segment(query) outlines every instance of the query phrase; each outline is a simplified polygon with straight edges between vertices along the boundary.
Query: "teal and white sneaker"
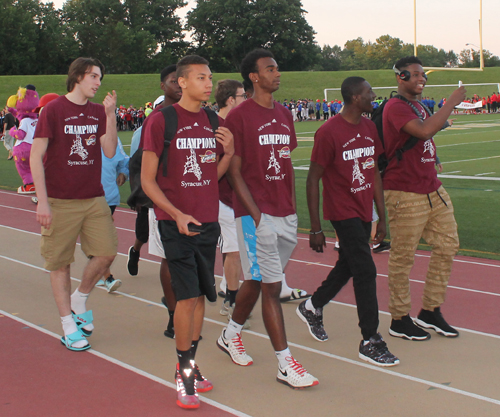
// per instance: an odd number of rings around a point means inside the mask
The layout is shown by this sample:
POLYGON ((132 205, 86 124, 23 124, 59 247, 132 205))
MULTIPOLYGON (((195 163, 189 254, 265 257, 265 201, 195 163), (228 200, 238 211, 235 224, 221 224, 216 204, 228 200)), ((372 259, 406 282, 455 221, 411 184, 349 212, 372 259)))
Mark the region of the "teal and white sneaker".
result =
POLYGON ((113 275, 109 275, 104 282, 105 287, 107 288, 108 293, 111 293, 117 290, 122 284, 121 280, 117 279, 114 279, 113 275))

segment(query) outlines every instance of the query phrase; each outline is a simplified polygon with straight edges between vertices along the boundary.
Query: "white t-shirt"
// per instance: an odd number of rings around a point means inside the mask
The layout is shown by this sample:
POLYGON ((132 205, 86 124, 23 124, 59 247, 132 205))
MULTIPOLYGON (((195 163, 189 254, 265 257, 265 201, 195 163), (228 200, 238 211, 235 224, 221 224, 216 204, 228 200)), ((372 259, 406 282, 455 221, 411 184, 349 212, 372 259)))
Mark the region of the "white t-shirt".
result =
POLYGON ((18 146, 22 143, 27 143, 32 144, 33 142, 35 130, 38 120, 39 119, 23 118, 20 123, 19 130, 26 132, 26 137, 22 140, 17 139, 14 146, 18 146))

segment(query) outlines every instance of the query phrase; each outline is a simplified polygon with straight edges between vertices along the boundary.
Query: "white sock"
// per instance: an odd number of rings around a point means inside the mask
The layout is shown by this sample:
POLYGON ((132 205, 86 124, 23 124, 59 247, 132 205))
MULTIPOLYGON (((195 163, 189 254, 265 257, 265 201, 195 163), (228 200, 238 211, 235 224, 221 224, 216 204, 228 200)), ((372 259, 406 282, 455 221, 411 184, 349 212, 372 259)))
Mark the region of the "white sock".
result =
MULTIPOLYGON (((61 317, 62 327, 63 327, 64 335, 69 335, 77 331, 78 331, 77 325, 76 324, 71 314, 67 316, 61 317)), ((85 346, 89 343, 84 340, 76 342, 71 345, 76 348, 80 348, 85 346)))
POLYGON ((283 369, 286 367, 293 358, 292 356, 289 348, 284 349, 286 350, 280 351, 275 351, 276 356, 278 360, 280 368, 283 369))
MULTIPOLYGON (((81 314, 87 312, 86 306, 86 302, 90 294, 83 294, 77 288, 71 296, 71 307, 72 311, 76 314, 81 314)), ((86 331, 93 331, 94 327, 92 323, 91 323, 83 327, 86 331)))
POLYGON ((225 338, 228 339, 232 339, 242 332, 243 325, 236 323, 232 318, 229 322, 227 327, 225 331, 225 338))
POLYGON ((280 296, 281 298, 290 296, 292 292, 292 288, 290 288, 287 284, 286 280, 286 276, 283 272, 282 279, 282 286, 280 296))
POLYGON ((77 314, 81 314, 87 311, 86 306, 86 302, 89 295, 90 294, 85 294, 80 292, 77 288, 71 296, 71 308, 73 312, 77 314))
POLYGON ((220 291, 223 291, 225 293, 227 290, 227 283, 224 272, 223 273, 223 277, 220 284, 220 291))
POLYGON ((316 312, 316 310, 312 303, 311 298, 310 298, 306 300, 305 307, 308 310, 314 313, 316 312))

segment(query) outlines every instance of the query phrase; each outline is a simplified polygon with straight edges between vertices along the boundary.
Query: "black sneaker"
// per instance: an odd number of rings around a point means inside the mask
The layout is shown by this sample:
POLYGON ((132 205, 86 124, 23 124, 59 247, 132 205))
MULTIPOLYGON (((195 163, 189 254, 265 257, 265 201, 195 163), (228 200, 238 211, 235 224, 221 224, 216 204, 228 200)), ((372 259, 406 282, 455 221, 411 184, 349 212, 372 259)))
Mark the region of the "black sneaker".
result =
POLYGON ((459 336, 459 332, 448 324, 443 317, 440 311, 440 307, 436 307, 434 311, 430 311, 422 309, 419 314, 415 320, 415 323, 421 327, 428 329, 434 329, 437 333, 446 337, 454 338, 459 336))
POLYGON ((135 276, 138 274, 138 264, 140 256, 140 252, 134 250, 133 246, 129 247, 128 256, 127 268, 130 275, 135 276))
POLYGON ((389 331, 390 336, 398 337, 409 340, 421 341, 426 340, 431 338, 430 334, 419 327, 415 325, 413 321, 409 315, 405 315, 399 320, 392 319, 391 325, 389 331))
POLYGON ((374 244, 372 249, 374 253, 379 253, 390 250, 391 246, 390 242, 387 242, 383 241, 378 244, 374 244))
POLYGON ((297 314, 302 321, 307 324, 310 333, 314 339, 318 341, 323 342, 328 340, 328 336, 325 330, 323 325, 323 321, 322 308, 317 308, 315 313, 308 310, 305 306, 306 301, 302 301, 299 305, 296 310, 297 314))
POLYGON ((400 361, 388 350, 387 345, 380 334, 378 333, 371 337, 366 345, 364 344, 364 340, 361 341, 359 349, 359 357, 364 360, 374 365, 386 367, 398 365, 400 361))

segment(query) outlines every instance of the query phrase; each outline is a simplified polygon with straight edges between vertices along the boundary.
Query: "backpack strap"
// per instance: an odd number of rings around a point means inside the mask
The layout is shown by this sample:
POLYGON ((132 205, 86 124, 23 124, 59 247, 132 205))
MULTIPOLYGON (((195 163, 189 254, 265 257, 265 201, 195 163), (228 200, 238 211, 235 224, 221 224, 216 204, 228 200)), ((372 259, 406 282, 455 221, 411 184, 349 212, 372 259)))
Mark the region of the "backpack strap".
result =
POLYGON ((166 177, 168 172, 167 166, 168 156, 168 150, 171 142, 175 136, 177 130, 177 126, 178 122, 177 113, 174 107, 170 105, 159 110, 163 113, 165 123, 164 136, 164 147, 161 158, 163 161, 163 176, 166 177))
POLYGON ((208 117, 214 133, 214 135, 219 126, 219 121, 218 116, 214 111, 207 108, 203 108, 203 109, 206 113, 208 117))
MULTIPOLYGON (((166 177, 168 172, 167 164, 168 158, 168 152, 171 141, 173 140, 176 134, 178 125, 178 120, 177 113, 174 106, 170 105, 159 110, 163 113, 165 123, 164 136, 164 147, 161 158, 163 162, 163 176, 166 177)), ((214 133, 214 135, 219 126, 219 122, 217 114, 213 111, 209 109, 205 108, 203 110, 205 111, 208 117, 214 133)))
MULTIPOLYGON (((413 136, 410 136, 401 148, 397 149, 395 155, 399 163, 403 156, 403 153, 411 149, 418 143, 419 139, 413 136)), ((425 120, 421 113, 413 103, 400 94, 395 94, 397 95, 391 96, 401 100, 408 104, 419 118, 422 120, 425 120)), ((430 111, 421 101, 417 100, 418 102, 426 112, 428 116, 432 115, 430 111)))

